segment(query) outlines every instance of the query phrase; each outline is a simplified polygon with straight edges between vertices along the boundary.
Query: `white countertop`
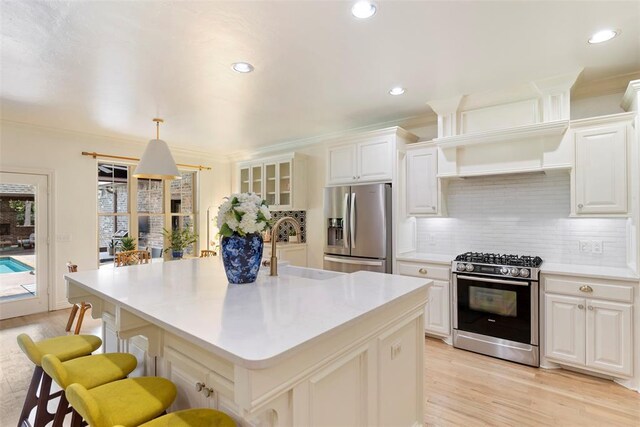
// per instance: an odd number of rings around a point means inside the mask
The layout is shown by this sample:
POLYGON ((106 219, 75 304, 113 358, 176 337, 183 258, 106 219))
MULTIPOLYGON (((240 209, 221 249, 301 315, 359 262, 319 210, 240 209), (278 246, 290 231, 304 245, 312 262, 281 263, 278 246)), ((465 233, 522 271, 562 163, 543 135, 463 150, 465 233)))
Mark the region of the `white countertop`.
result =
POLYGON ((553 263, 543 262, 540 270, 542 274, 548 274, 567 275, 589 277, 605 279, 639 281, 640 277, 630 269, 626 268, 603 267, 597 266, 554 263, 553 263))
POLYGON ((399 254, 396 256, 396 260, 403 261, 417 262, 421 261, 424 262, 428 262, 440 264, 450 264, 454 260, 456 256, 454 255, 432 254, 430 253, 418 252, 413 251, 399 254))
POLYGON ((362 271, 325 280, 313 280, 290 276, 271 277, 262 272, 255 284, 237 285, 228 284, 220 257, 211 257, 108 269, 85 271, 65 275, 70 281, 103 299, 119 305, 138 316, 237 364, 250 368, 261 368, 269 366, 320 338, 357 322, 367 315, 393 301, 402 298, 417 298, 423 289, 430 284, 430 280, 362 271))

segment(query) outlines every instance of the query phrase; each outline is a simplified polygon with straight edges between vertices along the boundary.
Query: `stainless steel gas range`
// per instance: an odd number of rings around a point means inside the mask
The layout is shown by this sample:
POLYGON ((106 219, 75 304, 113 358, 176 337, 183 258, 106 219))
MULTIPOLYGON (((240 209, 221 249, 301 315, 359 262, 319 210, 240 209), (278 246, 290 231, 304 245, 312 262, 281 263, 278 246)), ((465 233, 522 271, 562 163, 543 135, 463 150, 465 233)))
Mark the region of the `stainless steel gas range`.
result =
POLYGON ((476 253, 469 252, 458 256, 452 263, 453 301, 453 343, 454 347, 492 356, 532 366, 539 366, 539 268, 543 260, 539 257, 476 253))

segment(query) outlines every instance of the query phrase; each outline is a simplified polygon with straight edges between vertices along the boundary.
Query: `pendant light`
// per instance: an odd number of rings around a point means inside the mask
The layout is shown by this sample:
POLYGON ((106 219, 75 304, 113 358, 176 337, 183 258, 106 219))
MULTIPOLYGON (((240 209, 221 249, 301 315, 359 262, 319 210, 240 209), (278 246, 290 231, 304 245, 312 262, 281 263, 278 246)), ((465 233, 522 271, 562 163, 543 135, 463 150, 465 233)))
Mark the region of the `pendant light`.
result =
POLYGON ((150 140, 134 173, 133 176, 137 178, 158 179, 165 179, 167 180, 180 179, 181 177, 175 162, 165 141, 159 139, 159 125, 165 121, 159 118, 152 119, 156 124, 156 128, 157 132, 156 139, 150 140))

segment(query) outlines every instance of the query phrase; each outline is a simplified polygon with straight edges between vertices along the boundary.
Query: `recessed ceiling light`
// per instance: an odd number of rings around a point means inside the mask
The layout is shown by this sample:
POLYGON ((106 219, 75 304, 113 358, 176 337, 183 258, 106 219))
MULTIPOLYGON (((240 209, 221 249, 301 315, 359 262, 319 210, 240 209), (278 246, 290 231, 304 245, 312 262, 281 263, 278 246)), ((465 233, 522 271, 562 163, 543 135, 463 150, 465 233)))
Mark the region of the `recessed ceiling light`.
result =
POLYGON ((394 96, 401 95, 405 93, 405 89, 401 87, 393 87, 389 92, 389 94, 394 95, 394 96))
POLYGON ((376 6, 373 2, 366 0, 360 0, 354 4, 351 10, 353 15, 357 18, 364 19, 372 17, 376 12, 376 6))
POLYGON ((244 62, 237 62, 232 64, 232 69, 237 72, 242 73, 247 73, 251 72, 255 69, 254 68, 251 64, 244 62))
POLYGON ((605 29, 607 30, 602 30, 594 33, 588 41, 591 44, 596 44, 605 42, 610 40, 614 38, 620 34, 620 30, 605 29))

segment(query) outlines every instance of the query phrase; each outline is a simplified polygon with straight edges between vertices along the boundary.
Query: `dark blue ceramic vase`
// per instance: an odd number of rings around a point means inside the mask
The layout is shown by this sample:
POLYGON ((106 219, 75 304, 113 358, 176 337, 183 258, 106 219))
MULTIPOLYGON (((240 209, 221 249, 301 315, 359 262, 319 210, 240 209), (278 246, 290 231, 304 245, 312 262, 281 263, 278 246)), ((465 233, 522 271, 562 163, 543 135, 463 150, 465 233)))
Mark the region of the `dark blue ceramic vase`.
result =
POLYGON ((242 236, 235 234, 228 237, 223 237, 221 243, 223 264, 229 283, 236 284, 255 283, 260 266, 263 250, 263 241, 262 236, 258 233, 253 233, 242 236))

